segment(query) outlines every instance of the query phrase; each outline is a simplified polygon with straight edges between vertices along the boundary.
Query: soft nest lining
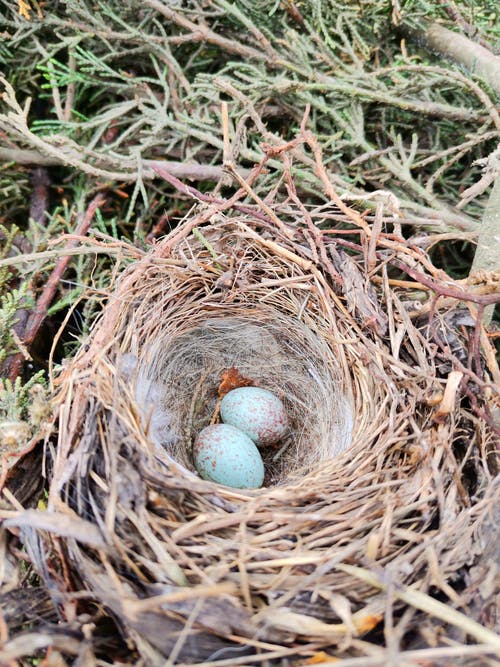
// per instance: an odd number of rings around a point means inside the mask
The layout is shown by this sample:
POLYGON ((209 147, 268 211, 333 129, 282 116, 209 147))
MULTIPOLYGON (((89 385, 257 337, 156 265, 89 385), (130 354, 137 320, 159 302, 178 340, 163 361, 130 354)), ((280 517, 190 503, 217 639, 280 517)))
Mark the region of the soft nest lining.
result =
POLYGON ((346 395, 338 363, 332 350, 324 339, 312 332, 297 319, 270 309, 260 313, 258 322, 255 313, 242 311, 238 316, 209 317, 198 323, 181 326, 167 337, 158 339, 134 370, 132 381, 143 424, 157 447, 189 470, 193 470, 191 450, 193 441, 199 431, 208 425, 217 408, 219 386, 224 372, 232 368, 256 385, 271 390, 283 400, 289 417, 290 428, 288 436, 276 447, 262 449, 266 470, 265 485, 281 483, 292 473, 333 458, 345 450, 350 443, 353 424, 352 408, 346 395))

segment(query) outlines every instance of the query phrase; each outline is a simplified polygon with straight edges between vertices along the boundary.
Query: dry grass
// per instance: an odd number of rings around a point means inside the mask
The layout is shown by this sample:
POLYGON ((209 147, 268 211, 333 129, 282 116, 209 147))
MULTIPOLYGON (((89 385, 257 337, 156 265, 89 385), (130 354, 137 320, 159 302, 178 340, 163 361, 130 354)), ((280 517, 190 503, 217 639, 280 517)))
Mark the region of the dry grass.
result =
MULTIPOLYGON (((482 584, 491 575, 491 512, 498 495, 494 426, 491 413, 497 398, 498 369, 480 318, 490 296, 435 269, 424 252, 380 225, 369 226, 361 214, 338 199, 321 168, 321 154, 315 153, 316 167, 333 204, 306 211, 288 178, 287 195, 278 189, 265 201, 233 213, 219 202, 204 204, 124 272, 86 346, 58 377, 59 440, 50 469, 49 512, 4 512, 7 528, 21 527, 29 555, 68 623, 85 612, 88 652, 100 652, 92 630, 110 616, 128 645, 121 659, 128 664, 283 664, 303 664, 312 656, 340 657, 340 665, 413 664, 418 660, 455 654, 489 659, 500 647, 486 612, 493 592, 482 584), (288 448, 268 468, 267 487, 257 490, 235 490, 202 480, 192 470, 189 451, 194 431, 212 418, 221 373, 234 364, 245 375, 282 393, 292 416, 293 433, 288 448), (334 214, 337 229, 321 230, 334 214)), ((11 660, 23 654, 15 652, 8 642, 3 649, 11 660)))

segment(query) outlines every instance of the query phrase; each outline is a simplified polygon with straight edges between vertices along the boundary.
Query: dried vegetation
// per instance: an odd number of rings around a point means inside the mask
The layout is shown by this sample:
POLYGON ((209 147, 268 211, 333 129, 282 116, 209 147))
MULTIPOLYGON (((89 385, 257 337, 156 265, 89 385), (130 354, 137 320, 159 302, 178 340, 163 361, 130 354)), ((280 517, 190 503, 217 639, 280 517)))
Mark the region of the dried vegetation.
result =
POLYGON ((2 465, 0 631, 2 664, 27 664, 43 655, 44 664, 135 665, 392 665, 493 664, 500 651, 495 583, 498 569, 498 398, 500 379, 489 320, 499 298, 496 229, 499 120, 491 12, 486 1, 472 17, 443 2, 423 32, 420 17, 429 9, 422 1, 404 10, 394 1, 390 17, 384 3, 256 3, 135 1, 94 3, 70 0, 63 6, 3 2, 5 41, 0 52, 6 66, 0 113, 2 256, 0 260, 3 383, 0 389, 2 465), (194 432, 213 417, 221 384, 231 370, 282 393, 294 427, 288 441, 268 455, 265 489, 244 492, 205 482, 194 473, 189 452, 194 432), (424 50, 444 23, 487 60, 476 59, 474 74, 424 50), (469 250, 479 243, 473 266, 456 248, 469 250))

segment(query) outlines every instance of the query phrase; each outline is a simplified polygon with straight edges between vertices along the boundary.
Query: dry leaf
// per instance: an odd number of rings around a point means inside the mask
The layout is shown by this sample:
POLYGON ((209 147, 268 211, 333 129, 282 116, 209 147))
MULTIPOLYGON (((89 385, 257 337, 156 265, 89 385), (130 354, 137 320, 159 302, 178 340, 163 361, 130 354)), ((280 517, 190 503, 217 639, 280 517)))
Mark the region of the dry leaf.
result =
POLYGON ((230 391, 237 388, 247 386, 253 386, 254 382, 240 374, 240 373, 236 367, 231 367, 223 372, 221 378, 221 382, 218 389, 218 395, 222 398, 230 391))

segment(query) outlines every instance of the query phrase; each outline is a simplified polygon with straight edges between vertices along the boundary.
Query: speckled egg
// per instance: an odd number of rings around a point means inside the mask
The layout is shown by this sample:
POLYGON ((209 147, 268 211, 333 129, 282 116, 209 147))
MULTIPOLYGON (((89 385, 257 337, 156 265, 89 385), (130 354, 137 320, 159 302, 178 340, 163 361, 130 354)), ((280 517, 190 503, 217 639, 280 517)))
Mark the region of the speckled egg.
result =
POLYGON ((257 445, 262 446, 274 444, 285 435, 287 428, 287 416, 284 405, 279 398, 270 391, 257 387, 240 387, 227 393, 222 400, 220 408, 220 413, 222 421, 239 429, 248 435, 257 445))
POLYGON ((229 424, 215 424, 205 428, 200 432, 195 441, 193 451, 195 466, 202 478, 235 488, 258 488, 262 485, 264 478, 264 466, 261 455, 253 441, 243 432, 229 424))

